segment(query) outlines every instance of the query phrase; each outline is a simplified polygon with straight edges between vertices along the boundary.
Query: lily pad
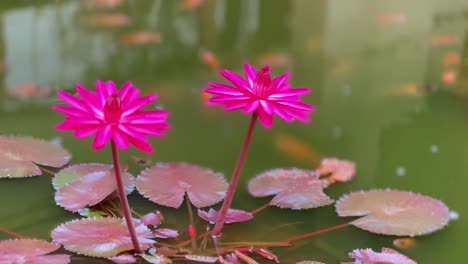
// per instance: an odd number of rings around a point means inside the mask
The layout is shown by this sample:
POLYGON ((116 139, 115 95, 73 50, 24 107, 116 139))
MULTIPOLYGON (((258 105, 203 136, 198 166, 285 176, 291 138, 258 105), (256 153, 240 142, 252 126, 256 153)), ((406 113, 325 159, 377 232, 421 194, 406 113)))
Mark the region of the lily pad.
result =
POLYGON ((388 235, 409 236, 422 235, 430 233, 442 228, 449 222, 449 209, 442 201, 426 196, 410 192, 404 191, 385 189, 387 190, 375 190, 354 192, 344 196, 336 203, 336 209, 339 216, 364 216, 351 222, 351 224, 362 229, 375 233, 388 235))
POLYGON ((316 171, 322 175, 327 174, 331 174, 330 177, 336 181, 342 182, 346 182, 352 179, 355 174, 356 170, 355 165, 353 162, 346 160, 341 160, 334 158, 327 158, 322 160, 320 165, 316 171))
POLYGON ((18 136, 0 136, 0 178, 5 177, 14 178, 41 175, 42 173, 40 169, 36 164, 58 168, 63 166, 68 163, 71 158, 71 154, 66 150, 60 146, 49 141, 47 141, 30 137, 18 136))
MULTIPOLYGON (((124 251, 132 250, 133 246, 125 220, 121 218, 95 218, 93 219, 84 219, 74 220, 63 224, 55 228, 51 234, 54 242, 62 244, 68 250, 80 254, 95 257, 113 257, 124 251)), ((149 238, 154 237, 151 231, 143 224, 136 224, 135 227, 138 239, 143 250, 149 248, 155 241, 149 238)))
POLYGON ((10 240, 0 241, 0 263, 42 263, 61 264, 65 264, 70 262, 70 256, 65 254, 53 255, 45 255, 60 248, 60 244, 52 243, 47 241, 36 239, 14 239, 10 240))
MULTIPOLYGON (((227 212, 225 222, 226 223, 244 222, 249 220, 253 218, 253 214, 252 213, 241 210, 235 209, 231 209, 230 207, 227 212)), ((215 209, 210 208, 208 212, 198 209, 198 216, 214 225, 218 217, 218 213, 215 209)))
MULTIPOLYGON (((53 186, 58 190, 55 194, 55 200, 58 205, 70 211, 75 212, 86 207, 95 205, 102 201, 116 190, 117 186, 115 172, 112 165, 100 164, 80 164, 68 167, 59 172, 55 177, 53 181, 53 186)), ((134 177, 130 174, 126 172, 127 168, 123 167, 121 173, 128 194, 134 189, 134 177)))
POLYGON ((178 208, 183 202, 185 193, 187 193, 189 199, 193 205, 199 208, 213 205, 223 199, 225 195, 227 187, 227 183, 222 174, 214 172, 210 169, 185 163, 159 163, 154 166, 144 170, 137 178, 136 185, 139 192, 145 197, 155 203, 169 207, 178 208))
POLYGON ((322 191, 327 185, 327 181, 319 179, 319 174, 314 171, 310 171, 293 168, 291 169, 275 169, 264 172, 251 179, 248 184, 248 190, 251 195, 258 197, 273 195, 277 195, 270 201, 270 205, 275 205, 282 208, 301 209, 306 209, 319 207, 331 204, 333 201, 322 191))
POLYGON ((371 264, 374 263, 379 264, 377 263, 400 264, 417 264, 415 261, 400 253, 392 249, 386 248, 382 248, 381 253, 375 252, 371 249, 358 249, 354 250, 350 253, 350 257, 354 259, 360 263, 367 263, 371 264))

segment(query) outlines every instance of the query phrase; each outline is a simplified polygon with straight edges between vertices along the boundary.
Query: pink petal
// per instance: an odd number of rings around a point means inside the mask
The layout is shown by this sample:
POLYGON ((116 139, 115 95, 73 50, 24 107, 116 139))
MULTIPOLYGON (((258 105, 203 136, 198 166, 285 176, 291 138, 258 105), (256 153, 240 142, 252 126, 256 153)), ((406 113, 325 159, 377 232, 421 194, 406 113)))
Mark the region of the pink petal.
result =
POLYGON ((247 90, 251 90, 249 85, 245 81, 242 77, 231 71, 227 70, 224 70, 220 71, 220 73, 221 75, 232 83, 238 88, 244 89, 247 90))
POLYGON ((266 113, 263 109, 264 108, 258 108, 257 110, 258 116, 262 125, 266 128, 270 128, 272 126, 273 122, 273 116, 269 114, 266 113))
POLYGON ((182 204, 186 192, 193 205, 200 208, 212 205, 223 199, 227 188, 227 183, 222 174, 216 173, 209 169, 185 163, 160 163, 152 167, 144 170, 137 178, 137 189, 142 195, 154 202, 165 206, 177 208, 182 204))
POLYGON ((259 100, 259 102, 266 114, 271 115, 274 113, 274 106, 268 102, 264 100, 259 100))
MULTIPOLYGON (((102 201, 108 196, 117 190, 116 178, 113 166, 104 164, 78 164, 66 168, 57 173, 53 180, 53 184, 57 191, 55 195, 55 200, 58 205, 70 211, 75 212, 88 206, 95 205, 102 201)), ((133 176, 126 172, 127 168, 123 166, 121 174, 127 191, 130 192, 133 190, 134 186, 133 176)))
POLYGON ((310 89, 306 88, 298 88, 294 89, 290 89, 274 93, 269 96, 268 99, 280 99, 286 97, 295 96, 309 93, 310 91, 310 89))
POLYGON ((58 91, 57 94, 61 99, 73 107, 76 108, 82 112, 89 112, 89 109, 84 102, 70 94, 66 92, 62 91, 58 91))
POLYGON ((257 72, 253 66, 249 64, 244 64, 244 69, 248 83, 249 83, 250 87, 253 87, 253 84, 255 79, 257 75, 257 72))
POLYGON ((126 100, 129 92, 133 89, 133 85, 132 82, 126 82, 121 88, 118 93, 118 94, 122 101, 126 100))
POLYGON ((107 125, 98 130, 97 132, 93 142, 93 148, 96 150, 98 150, 104 147, 105 144, 110 140, 111 136, 111 125, 107 125))
POLYGON ((244 107, 244 111, 245 113, 249 113, 255 111, 258 107, 260 105, 259 100, 252 100, 249 104, 244 107))
POLYGON ((289 78, 291 74, 292 73, 288 72, 284 74, 279 76, 272 80, 270 85, 276 90, 277 88, 282 86, 289 78))
POLYGON ((278 104, 288 106, 294 108, 298 110, 305 111, 312 111, 313 109, 313 107, 307 104, 301 102, 295 101, 274 101, 278 104))
POLYGON ((271 205, 275 205, 283 208, 304 209, 314 208, 330 204, 332 201, 327 195, 323 193, 323 188, 326 187, 326 182, 318 179, 319 175, 313 171, 309 171, 297 169, 273 169, 260 174, 251 179, 248 184, 248 190, 251 195, 258 197, 276 195, 270 203, 271 205))
MULTIPOLYGON (((253 218, 253 214, 250 213, 242 210, 234 209, 229 208, 226 216, 225 223, 245 222, 253 218)), ((214 225, 218 218, 218 213, 215 209, 210 208, 208 212, 198 209, 198 216, 214 225)))
POLYGON ((426 196, 410 192, 386 189, 387 190, 375 190, 356 192, 351 193, 342 197, 336 204, 336 209, 339 216, 364 216, 350 223, 360 228, 374 233, 390 235, 405 236, 411 236, 427 234, 442 228, 447 225, 450 219, 449 209, 442 201, 426 196))
POLYGON ((125 108, 122 114, 122 118, 124 118, 134 113, 150 103, 156 99, 158 97, 155 95, 149 95, 147 96, 146 96, 133 100, 132 103, 125 108))
MULTIPOLYGON (((70 221, 55 228, 51 234, 54 242, 62 244, 67 250, 84 255, 95 257, 114 257, 120 253, 133 249, 133 245, 124 219, 118 218, 108 218, 83 219, 70 221)), ((149 238, 153 236, 151 231, 143 224, 136 224, 135 228, 138 239, 143 250, 148 248, 155 242, 149 238)))

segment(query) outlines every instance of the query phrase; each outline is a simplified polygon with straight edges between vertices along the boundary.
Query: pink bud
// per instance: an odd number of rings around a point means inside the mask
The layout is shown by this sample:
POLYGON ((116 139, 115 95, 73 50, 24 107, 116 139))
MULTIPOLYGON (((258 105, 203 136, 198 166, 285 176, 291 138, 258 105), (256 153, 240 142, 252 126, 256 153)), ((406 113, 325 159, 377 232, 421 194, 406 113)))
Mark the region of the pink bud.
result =
POLYGON ((149 225, 157 226, 161 223, 161 219, 159 215, 155 213, 149 213, 141 217, 141 220, 143 224, 148 226, 149 225))

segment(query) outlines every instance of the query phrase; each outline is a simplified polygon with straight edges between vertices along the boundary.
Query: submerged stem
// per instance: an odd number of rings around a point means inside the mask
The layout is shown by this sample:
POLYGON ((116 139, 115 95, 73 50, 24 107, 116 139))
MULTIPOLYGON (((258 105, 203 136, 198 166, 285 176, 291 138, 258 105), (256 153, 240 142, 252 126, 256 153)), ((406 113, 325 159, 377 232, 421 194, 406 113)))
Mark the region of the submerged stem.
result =
POLYGON ((126 194, 123 181, 121 174, 119 159, 116 145, 112 139, 111 144, 112 154, 117 185, 119 197, 121 202, 122 212, 123 210, 125 220, 127 225, 134 248, 134 249, 137 254, 141 254, 143 252, 140 246, 136 233, 132 215, 131 211, 126 194))
POLYGON ((232 176, 226 195, 221 208, 219 212, 217 220, 212 233, 212 237, 218 237, 221 233, 226 218, 227 212, 231 205, 237 185, 238 185, 240 173, 242 169, 253 132, 258 115, 256 111, 251 115, 252 116, 247 133, 232 176))
POLYGON ((192 206, 187 195, 185 195, 185 199, 188 210, 189 220, 188 232, 191 242, 193 251, 194 250, 197 248, 197 236, 195 227, 194 222, 194 216, 192 206))
POLYGON ((325 233, 326 233, 347 227, 351 225, 350 223, 343 223, 345 224, 341 224, 323 229, 318 230, 303 234, 294 236, 283 240, 280 241, 282 242, 291 242, 295 241, 300 240, 318 235, 325 233))
POLYGON ((3 233, 12 237, 20 239, 23 238, 28 238, 28 237, 16 232, 6 229, 7 228, 0 227, 0 233, 3 233))

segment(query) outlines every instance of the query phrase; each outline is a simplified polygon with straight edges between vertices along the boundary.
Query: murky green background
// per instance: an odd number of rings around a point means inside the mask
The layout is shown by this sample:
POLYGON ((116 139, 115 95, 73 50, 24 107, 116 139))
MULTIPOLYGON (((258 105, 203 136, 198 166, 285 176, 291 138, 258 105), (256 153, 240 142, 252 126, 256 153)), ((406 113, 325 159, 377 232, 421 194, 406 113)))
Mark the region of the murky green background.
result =
MULTIPOLYGON (((462 263, 468 259, 465 242, 468 236, 466 195, 468 163, 468 35, 468 2, 460 0, 371 1, 367 0, 290 0, 205 0, 201 7, 180 11, 183 1, 129 0, 121 6, 110 8, 92 7, 92 0, 0 1, 0 57, 4 62, 0 94, 0 134, 30 135, 48 139, 61 137, 64 146, 74 154, 72 162, 111 162, 110 150, 91 151, 91 140, 76 140, 68 133, 56 132, 53 127, 63 116, 51 110, 51 105, 58 102, 54 89, 72 90, 77 81, 93 89, 95 79, 112 79, 119 83, 130 80, 147 93, 156 92, 161 96, 156 105, 172 111, 169 120, 172 126, 166 137, 153 140, 156 151, 154 155, 143 155, 133 150, 122 153, 122 159, 136 176, 140 170, 131 157, 136 156, 156 161, 185 161, 202 165, 230 175, 240 147, 249 119, 238 112, 227 113, 205 106, 201 92, 208 81, 222 81, 221 77, 199 57, 201 48, 213 51, 222 66, 241 73, 243 63, 248 61, 259 67, 266 63, 272 64, 274 75, 292 69, 291 83, 296 87, 310 86, 314 92, 303 99, 317 108, 311 124, 286 123, 278 119, 269 131, 258 125, 243 174, 244 182, 234 201, 234 207, 250 210, 260 206, 270 199, 252 199, 245 191, 245 179, 267 169, 279 167, 315 168, 320 156, 334 156, 356 161, 358 176, 350 183, 334 185, 326 192, 336 200, 344 193, 355 190, 387 187, 416 191, 442 200, 461 216, 442 231, 416 239, 416 248, 402 252, 422 263, 462 263), (161 43, 138 43, 124 34, 144 31, 162 32, 161 43), (299 156, 297 148, 279 149, 285 136, 291 137, 311 153, 311 157, 299 156), (44 96, 32 84, 48 87, 44 96), (114 15, 104 20, 103 14, 114 15)), ((77 217, 55 205, 49 175, 26 179, 0 179, 0 226, 34 237, 48 238, 50 230, 63 221, 77 217)), ((223 236, 230 240, 275 240, 345 222, 336 216, 333 205, 325 208, 302 211, 268 208, 250 222, 229 227, 223 236), (280 224, 295 223, 278 229, 280 224)), ((354 248, 391 246, 395 237, 374 235, 354 227, 297 242, 292 248, 274 250, 285 264, 303 260, 316 260, 331 264, 347 260, 346 254, 354 248)), ((185 210, 176 214, 171 210, 163 210, 170 226, 182 228, 188 223, 185 210)), ((133 193, 130 203, 142 213, 159 208, 133 193)))

